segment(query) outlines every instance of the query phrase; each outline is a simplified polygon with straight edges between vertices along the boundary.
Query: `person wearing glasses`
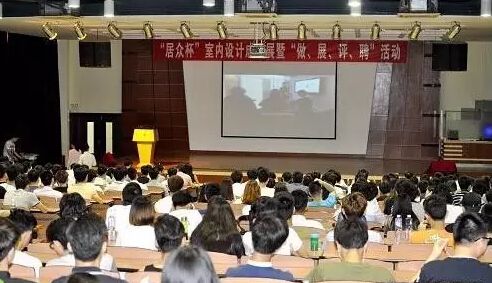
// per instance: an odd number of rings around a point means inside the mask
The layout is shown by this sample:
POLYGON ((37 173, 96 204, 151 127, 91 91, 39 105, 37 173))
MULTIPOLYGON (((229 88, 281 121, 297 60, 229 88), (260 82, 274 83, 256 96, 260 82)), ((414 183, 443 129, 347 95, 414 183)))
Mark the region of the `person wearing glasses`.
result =
POLYGON ((433 251, 427 262, 422 268, 418 280, 419 283, 442 282, 492 282, 492 267, 485 263, 481 262, 477 259, 484 254, 492 237, 488 232, 487 224, 477 213, 471 212, 465 212, 458 217, 453 227, 453 236, 455 244, 454 254, 442 260, 437 260, 443 252, 446 253, 447 240, 442 240, 435 244, 433 251))

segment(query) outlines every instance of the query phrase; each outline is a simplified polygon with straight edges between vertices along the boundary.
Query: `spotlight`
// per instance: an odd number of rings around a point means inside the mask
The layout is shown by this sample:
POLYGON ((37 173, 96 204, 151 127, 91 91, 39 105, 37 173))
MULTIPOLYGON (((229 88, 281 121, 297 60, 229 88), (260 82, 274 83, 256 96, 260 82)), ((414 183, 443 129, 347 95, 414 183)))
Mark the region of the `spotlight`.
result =
POLYGON ((84 40, 87 36, 87 34, 85 33, 83 28, 79 21, 74 24, 74 30, 79 41, 80 40, 84 40))
POLYGON ((360 7, 361 5, 361 4, 360 0, 350 0, 348 3, 349 6, 352 7, 360 7))
POLYGON ((234 4, 234 0, 224 0, 224 16, 229 17, 231 17, 235 15, 234 9, 235 10, 234 4))
POLYGON ((215 5, 215 0, 203 0, 203 6, 208 7, 214 7, 215 5))
POLYGON ((269 35, 271 40, 277 40, 278 38, 278 28, 276 24, 275 23, 271 23, 269 29, 269 35))
POLYGON ((305 40, 306 38, 306 36, 307 28, 305 24, 301 22, 298 26, 298 30, 297 37, 298 40, 305 40))
POLYGON ((216 28, 220 39, 226 39, 228 36, 227 32, 227 28, 223 22, 220 22, 217 24, 217 28, 216 28))
POLYGON ((332 28, 332 39, 337 40, 341 39, 341 27, 337 22, 332 28))
POLYGON ((446 34, 446 36, 445 34, 446 39, 451 40, 455 38, 460 32, 461 31, 461 27, 459 23, 458 22, 454 22, 453 26, 452 26, 446 34))
POLYGON ((419 22, 415 22, 409 34, 409 39, 412 40, 417 40, 422 30, 421 26, 419 22))
POLYGON ((153 39, 154 37, 153 27, 152 27, 151 23, 148 22, 144 24, 143 27, 144 34, 146 39, 153 39))
POLYGON ((45 34, 48 38, 49 40, 53 40, 57 38, 58 33, 54 31, 50 24, 48 22, 44 24, 43 23, 42 29, 45 34))
POLYGON ((114 17, 114 0, 105 0, 104 3, 104 17, 114 17))
POLYGON ((80 0, 69 0, 68 3, 68 7, 71 8, 80 8, 80 0))
POLYGON ((376 23, 372 26, 371 31, 371 39, 374 40, 379 40, 380 38, 380 36, 381 28, 379 24, 376 23))
POLYGON ((490 17, 492 12, 492 3, 491 5, 492 0, 481 0, 481 16, 484 17, 490 17))
POLYGON ((121 39, 122 37, 122 33, 117 27, 114 22, 110 22, 107 27, 108 31, 114 39, 121 39))
POLYGON ((188 39, 192 37, 193 37, 193 33, 192 33, 190 28, 189 26, 186 22, 182 22, 180 26, 180 30, 184 38, 188 39))

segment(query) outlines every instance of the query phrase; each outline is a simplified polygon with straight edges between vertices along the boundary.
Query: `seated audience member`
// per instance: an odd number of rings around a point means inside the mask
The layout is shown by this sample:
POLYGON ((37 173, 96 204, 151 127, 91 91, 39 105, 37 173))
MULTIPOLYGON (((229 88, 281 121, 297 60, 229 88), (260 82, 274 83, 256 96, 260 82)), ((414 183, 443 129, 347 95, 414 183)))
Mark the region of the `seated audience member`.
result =
MULTIPOLYGON (((403 194, 398 196, 393 206, 390 219, 389 217, 389 222, 388 229, 392 231, 396 231, 395 222, 396 218, 400 215, 402 219, 402 229, 407 229, 405 220, 408 215, 410 215, 412 219, 412 227, 409 228, 412 230, 417 230, 420 224, 419 220, 412 209, 412 203, 409 198, 407 194, 403 194)), ((425 216, 425 211, 424 214, 425 216)))
POLYGON ((108 184, 110 184, 112 180, 111 179, 107 174, 108 168, 104 165, 100 163, 97 169, 97 178, 96 176, 93 182, 94 184, 95 185, 99 187, 104 190, 108 184))
POLYGON ((426 196, 428 194, 429 182, 426 180, 420 180, 417 186, 419 190, 420 194, 420 199, 423 200, 426 196))
MULTIPOLYGON (((107 228, 104 223, 104 220, 96 215, 88 215, 77 220, 70 224, 66 233, 70 249, 72 250, 75 258, 75 266, 72 270, 72 274, 83 273, 87 273, 96 277, 98 282, 121 283, 126 282, 126 281, 118 279, 105 275, 99 267, 102 258, 106 251, 107 245, 107 228)), ((65 283, 69 282, 69 276, 64 276, 52 281, 55 283, 65 283)))
POLYGON ((180 176, 183 180, 183 185, 182 189, 186 189, 191 187, 193 186, 193 182, 194 174, 190 174, 192 175, 185 173, 190 171, 190 168, 192 168, 190 164, 182 164, 178 166, 178 169, 177 176, 180 176))
POLYGON ((169 213, 174 209, 172 199, 172 195, 177 192, 181 190, 183 186, 183 180, 180 176, 174 175, 176 176, 171 176, 167 181, 167 183, 169 191, 169 195, 161 199, 154 204, 154 208, 156 212, 161 214, 168 213, 169 213))
POLYGON ((96 167, 97 165, 96 159, 94 155, 93 154, 89 152, 89 146, 87 143, 83 143, 80 147, 82 153, 79 158, 78 163, 78 164, 87 166, 89 168, 96 167))
POLYGON ((243 179, 243 174, 241 171, 235 170, 231 173, 231 176, 230 176, 233 183, 232 186, 235 199, 241 199, 243 195, 245 187, 246 186, 242 183, 243 179))
POLYGON ((235 255, 240 259, 245 253, 243 244, 233 212, 229 203, 222 196, 215 196, 210 199, 207 208, 207 210, 201 222, 196 228, 191 235, 190 242, 195 245, 203 248, 208 251, 235 255))
MULTIPOLYGON (((46 262, 46 266, 75 266, 75 258, 73 254, 68 249, 68 242, 66 234, 68 227, 76 220, 69 218, 58 218, 51 222, 48 226, 46 232, 46 239, 50 244, 50 248, 56 253, 58 257, 50 260, 46 262)), ((114 266, 114 262, 113 257, 106 253, 104 253, 101 259, 99 267, 104 270, 112 271, 116 271, 116 267, 114 266)))
POLYGON ((275 189, 275 194, 279 193, 280 192, 288 192, 288 190, 286 184, 287 183, 282 182, 278 182, 275 184, 274 191, 275 189))
POLYGON ((130 181, 128 182, 134 182, 138 184, 141 188, 143 191, 147 191, 148 189, 147 185, 139 182, 137 180, 137 170, 134 168, 131 168, 127 169, 127 175, 130 181))
POLYGON ((216 196, 220 195, 220 185, 216 183, 208 183, 203 185, 198 197, 198 202, 207 203, 208 203, 209 199, 210 199, 214 196, 216 196))
POLYGON ((12 278, 9 272, 9 269, 15 256, 16 252, 15 247, 20 237, 19 232, 15 226, 12 222, 5 218, 0 218, 0 281, 7 283, 29 283, 30 281, 20 279, 12 278))
POLYGON ((306 192, 307 193, 309 193, 308 187, 302 184, 303 180, 303 173, 298 171, 294 171, 292 175, 292 183, 287 183, 287 185, 286 185, 289 192, 293 192, 295 190, 302 190, 306 192))
POLYGON ((34 193, 26 191, 25 189, 28 183, 27 175, 23 174, 19 174, 16 178, 15 182, 16 190, 12 191, 7 191, 5 194, 3 203, 4 205, 22 209, 29 210, 33 208, 39 209, 41 212, 45 213, 48 211, 44 204, 40 202, 36 195, 34 193))
POLYGON ((459 176, 457 181, 455 182, 458 184, 456 192, 453 195, 453 205, 461 205, 461 201, 462 201, 464 194, 468 193, 470 190, 474 181, 474 179, 468 176, 464 175, 460 176, 459 176))
POLYGON ((20 234, 20 238, 16 246, 15 256, 14 257, 12 263, 15 264, 34 268, 37 275, 39 275, 39 270, 42 266, 42 262, 38 258, 34 257, 23 251, 29 244, 31 241, 33 232, 37 225, 37 221, 35 217, 29 212, 21 209, 14 209, 10 211, 9 219, 15 226, 20 234))
POLYGON ((324 174, 323 174, 321 178, 315 178, 314 181, 315 182, 319 183, 323 188, 323 197, 325 200, 328 196, 328 195, 332 193, 335 194, 336 198, 341 199, 345 197, 346 193, 342 186, 336 184, 340 177, 341 181, 341 177, 333 172, 328 172, 324 174))
MULTIPOLYGON (((97 170, 90 168, 92 169, 89 169, 87 177, 87 182, 93 184, 94 184, 93 182, 94 180, 97 176, 97 170)), ((100 191, 103 191, 103 189, 98 186, 94 186, 100 191)))
POLYGON ((281 181, 284 183, 290 183, 292 180, 292 173, 287 171, 283 173, 282 172, 281 181))
POLYGON ((2 164, 0 162, 0 199, 3 199, 6 192, 6 190, 3 186, 6 182, 7 177, 5 171, 6 171, 6 167, 2 164))
POLYGON ((367 202, 366 210, 364 214, 366 221, 384 224, 385 220, 385 216, 381 210, 377 201, 378 189, 376 184, 372 182, 358 182, 353 184, 351 190, 352 193, 359 192, 363 194, 367 202))
POLYGON ((131 182, 124 187, 122 194, 122 205, 114 205, 108 208, 106 214, 106 224, 109 229, 114 228, 117 234, 121 233, 130 225, 129 218, 131 207, 131 205, 136 198, 142 196, 142 191, 139 185, 135 183, 131 182))
MULTIPOLYGON (((454 205, 453 202, 453 195, 451 194, 449 186, 445 184, 439 184, 433 189, 432 194, 434 195, 438 195, 445 199, 446 203, 446 215, 444 221, 447 224, 454 223, 458 216, 462 214, 464 212, 464 208, 460 205, 454 205)), ((462 199, 461 197, 460 202, 461 204, 462 199)))
POLYGON ((266 278, 276 279, 290 281, 294 281, 293 275, 289 272, 282 271, 272 267, 272 258, 274 254, 282 245, 287 239, 289 232, 289 228, 286 221, 278 217, 270 216, 266 216, 256 220, 251 230, 254 252, 246 264, 233 268, 229 268, 226 272, 226 277, 243 277, 266 278))
POLYGON ((54 184, 53 189, 62 193, 67 193, 68 185, 68 173, 64 170, 58 170, 54 175, 54 184))
POLYGON ((147 184, 150 182, 149 173, 153 168, 151 165, 145 165, 140 168, 141 175, 137 177, 136 181, 139 183, 144 184, 145 184, 148 186, 147 184))
POLYGON ((78 166, 74 168, 74 176, 76 183, 72 185, 69 185, 68 190, 67 188, 67 193, 78 193, 85 199, 90 201, 94 201, 100 203, 104 203, 98 191, 99 189, 93 184, 87 182, 87 178, 89 170, 86 166, 78 166))
POLYGON ((59 216, 63 218, 68 218, 76 220, 81 217, 87 215, 88 211, 87 205, 85 200, 80 194, 76 193, 72 193, 70 194, 65 194, 61 199, 59 205, 60 210, 59 211, 59 216))
POLYGON ((258 183, 260 188, 261 194, 261 196, 265 196, 272 197, 274 196, 274 189, 270 188, 267 187, 267 183, 269 179, 269 171, 265 168, 259 168, 258 171, 258 183))
POLYGON ((244 204, 242 211, 242 215, 249 215, 249 212, 253 203, 255 203, 258 198, 261 197, 261 190, 257 182, 253 180, 251 180, 246 183, 244 193, 242 199, 242 204, 244 204))
POLYGON ((129 225, 121 229, 117 236, 116 246, 133 247, 153 250, 157 250, 153 224, 155 216, 155 212, 150 201, 146 198, 142 196, 138 196, 132 202, 129 215, 129 225))
POLYGON ((146 185, 149 187, 155 187, 161 189, 162 189, 163 192, 165 192, 166 187, 163 182, 165 180, 161 180, 158 169, 154 168, 150 168, 149 171, 149 176, 150 180, 149 181, 146 185))
POLYGON ((423 228, 422 231, 419 226, 419 231, 412 231, 410 234, 410 243, 433 243, 442 238, 449 239, 448 245, 453 246, 452 234, 448 233, 445 229, 445 225, 444 220, 446 213, 446 200, 438 195, 432 195, 424 200, 424 207, 426 214, 425 218, 425 222, 430 225, 430 229, 423 228))
MULTIPOLYGON (((367 222, 364 215, 367 206, 367 202, 364 196, 360 192, 356 192, 348 195, 342 200, 341 211, 337 218, 337 223, 345 219, 354 218, 360 218, 363 222, 367 222)), ((377 231, 368 230, 368 242, 383 243, 383 239, 380 233, 376 232, 377 231)), ((333 242, 335 238, 334 236, 334 232, 333 230, 327 233, 326 240, 333 242)))
POLYGON ((233 189, 232 184, 233 184, 231 179, 227 177, 223 179, 219 186, 220 188, 220 194, 225 200, 229 201, 233 201, 234 199, 233 189))
POLYGON ((308 195, 304 191, 300 190, 296 190, 292 192, 292 196, 294 199, 294 213, 292 216, 292 227, 308 227, 325 230, 323 226, 319 221, 313 220, 308 220, 304 215, 307 208, 308 200, 308 195))
POLYGON ((161 253, 161 259, 157 262, 150 265, 145 266, 144 271, 154 271, 161 272, 163 268, 163 265, 167 258, 170 252, 174 251, 182 245, 182 241, 185 235, 184 227, 180 221, 175 217, 168 214, 164 214, 157 218, 154 224, 155 235, 158 248, 161 253))
POLYGON ((16 189, 15 184, 15 180, 19 173, 17 166, 13 165, 9 165, 4 167, 5 171, 2 175, 3 183, 0 184, 0 186, 4 188, 6 192, 9 191, 15 191, 16 189))
POLYGON ((25 190, 29 192, 33 192, 35 190, 39 188, 39 179, 41 171, 37 169, 31 169, 27 174, 28 181, 28 185, 26 186, 25 190))
POLYGON ((122 191, 128 182, 124 180, 127 174, 127 170, 124 166, 120 166, 118 167, 117 167, 112 171, 113 175, 114 181, 110 184, 106 186, 105 190, 118 191, 122 191))
POLYGON ((477 258, 483 255, 488 247, 488 243, 491 238, 487 236, 487 225, 481 217, 475 213, 466 212, 458 217, 453 227, 453 235, 455 246, 453 256, 441 260, 437 260, 446 246, 445 244, 440 245, 436 250, 436 246, 428 261, 421 269, 418 281, 422 283, 433 282, 491 282, 492 274, 492 267, 485 263, 481 263, 477 258))
POLYGON ((475 180, 472 186, 471 191, 479 195, 483 200, 483 197, 487 192, 490 188, 489 185, 489 181, 483 178, 480 178, 475 180))
POLYGON ((476 193, 472 192, 471 192, 464 194, 462 201, 462 205, 464 208, 466 212, 474 212, 478 213, 480 210, 482 203, 482 199, 480 195, 476 193))
POLYGON ((42 172, 41 171, 40 177, 43 187, 40 188, 33 191, 36 196, 42 196, 51 197, 59 199, 64 195, 61 192, 57 191, 52 188, 53 180, 53 175, 51 171, 46 170, 42 172))
POLYGON ((172 252, 166 260, 161 282, 170 283, 220 283, 209 255, 201 248, 193 246, 184 246, 172 252))
POLYGON ((330 193, 326 199, 323 199, 322 189, 318 182, 312 182, 309 186, 309 194, 311 195, 312 201, 308 202, 308 207, 326 207, 330 208, 334 207, 337 201, 335 195, 330 193))
POLYGON ((329 262, 321 264, 313 269, 307 277, 310 282, 334 281, 338 280, 345 281, 380 282, 395 282, 395 281, 390 271, 382 267, 367 264, 363 263, 366 246, 368 239, 368 226, 362 219, 355 217, 340 220, 335 227, 335 238, 336 246, 341 262, 329 262))
POLYGON ((189 239, 195 229, 200 223, 202 221, 202 217, 198 210, 193 209, 192 198, 190 194, 185 191, 180 191, 172 195, 173 205, 175 209, 169 213, 171 215, 177 218, 182 222, 184 226, 187 239, 189 239))

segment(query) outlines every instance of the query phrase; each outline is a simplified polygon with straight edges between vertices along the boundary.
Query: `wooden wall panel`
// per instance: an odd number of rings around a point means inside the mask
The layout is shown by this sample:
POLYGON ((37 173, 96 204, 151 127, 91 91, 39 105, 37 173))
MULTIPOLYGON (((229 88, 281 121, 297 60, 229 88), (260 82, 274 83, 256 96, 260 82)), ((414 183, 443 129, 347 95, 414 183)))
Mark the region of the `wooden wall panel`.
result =
POLYGON ((153 61, 152 56, 152 41, 144 40, 123 40, 123 71, 122 118, 122 134, 123 140, 121 146, 122 156, 136 155, 136 145, 131 141, 133 129, 139 126, 154 126, 159 130, 160 140, 157 144, 156 153, 179 151, 189 151, 188 129, 184 88, 183 66, 181 62, 153 61))

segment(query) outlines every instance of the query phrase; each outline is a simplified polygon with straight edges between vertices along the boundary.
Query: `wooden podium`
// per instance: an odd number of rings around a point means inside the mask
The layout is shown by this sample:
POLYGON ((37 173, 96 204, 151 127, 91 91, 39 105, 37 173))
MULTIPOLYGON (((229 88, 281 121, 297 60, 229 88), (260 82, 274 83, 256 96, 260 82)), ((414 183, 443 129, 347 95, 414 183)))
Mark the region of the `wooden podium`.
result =
POLYGON ((144 165, 151 164, 154 158, 155 144, 159 139, 158 133, 158 129, 135 129, 133 135, 133 141, 137 143, 137 146, 139 158, 139 164, 136 166, 139 168, 144 165))

